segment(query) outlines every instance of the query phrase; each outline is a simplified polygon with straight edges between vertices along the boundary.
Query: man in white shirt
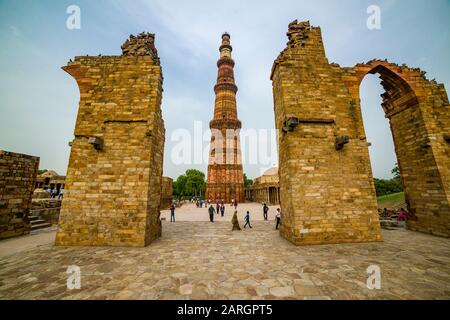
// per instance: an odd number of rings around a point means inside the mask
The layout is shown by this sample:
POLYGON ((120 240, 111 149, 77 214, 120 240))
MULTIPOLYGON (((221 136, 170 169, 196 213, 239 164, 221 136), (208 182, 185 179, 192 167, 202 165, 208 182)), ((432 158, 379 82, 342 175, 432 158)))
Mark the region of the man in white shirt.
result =
POLYGON ((278 230, 279 223, 280 225, 281 223, 281 212, 280 208, 277 209, 276 220, 276 230, 278 230))

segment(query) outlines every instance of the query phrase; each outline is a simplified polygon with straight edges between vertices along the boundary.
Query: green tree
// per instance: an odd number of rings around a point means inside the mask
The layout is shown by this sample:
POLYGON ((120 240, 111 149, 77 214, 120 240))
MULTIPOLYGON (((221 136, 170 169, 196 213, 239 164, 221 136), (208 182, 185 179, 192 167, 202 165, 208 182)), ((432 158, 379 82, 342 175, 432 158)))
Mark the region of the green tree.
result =
POLYGON ((377 196, 390 195, 388 194, 398 193, 403 191, 402 183, 401 182, 399 169, 397 163, 391 172, 395 176, 391 179, 379 179, 375 178, 374 180, 376 191, 377 196))
POLYGON ((174 183, 174 195, 180 198, 187 197, 202 197, 204 194, 206 186, 205 178, 205 174, 199 170, 193 169, 189 169, 182 175, 180 175, 174 183))
POLYGON ((185 186, 187 179, 186 175, 180 175, 174 183, 174 193, 177 197, 182 198, 185 194, 185 186))
POLYGON ((249 187, 253 182, 253 180, 252 179, 248 179, 247 175, 244 172, 244 184, 245 188, 249 187))
POLYGON ((400 172, 398 164, 395 164, 395 166, 391 171, 391 172, 394 177, 394 179, 396 179, 400 180, 400 172))
POLYGON ((188 169, 185 174, 187 178, 187 180, 185 186, 185 191, 186 195, 194 196, 196 197, 200 197, 204 194, 205 184, 205 174, 202 172, 198 170, 194 169, 188 169))

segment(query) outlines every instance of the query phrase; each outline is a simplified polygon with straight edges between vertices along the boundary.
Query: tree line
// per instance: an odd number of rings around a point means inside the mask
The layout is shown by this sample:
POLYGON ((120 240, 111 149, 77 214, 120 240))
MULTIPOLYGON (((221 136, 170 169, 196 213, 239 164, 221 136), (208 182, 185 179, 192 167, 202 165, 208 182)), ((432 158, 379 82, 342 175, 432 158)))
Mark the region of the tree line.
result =
MULTIPOLYGON (((205 174, 203 172, 196 169, 188 169, 185 173, 181 175, 174 181, 173 186, 173 194, 176 198, 181 199, 189 199, 193 197, 203 198, 205 194, 206 186, 205 174)), ((252 180, 247 178, 246 174, 244 174, 244 182, 245 188, 252 184, 252 180)))
MULTIPOLYGON (((188 199, 194 197, 203 198, 205 194, 206 186, 205 174, 203 172, 196 169, 189 169, 183 174, 179 176, 173 184, 173 193, 176 198, 183 199, 188 199)), ((392 170, 393 178, 389 179, 382 179, 374 178, 377 197, 401 192, 403 191, 398 164, 392 170)), ((246 174, 244 174, 244 186, 247 188, 254 182, 250 179, 248 179, 246 174)))
POLYGON ((403 187, 401 181, 399 168, 397 163, 394 168, 392 170, 393 178, 389 179, 382 179, 374 178, 376 193, 377 197, 391 194, 398 193, 403 191, 403 187))

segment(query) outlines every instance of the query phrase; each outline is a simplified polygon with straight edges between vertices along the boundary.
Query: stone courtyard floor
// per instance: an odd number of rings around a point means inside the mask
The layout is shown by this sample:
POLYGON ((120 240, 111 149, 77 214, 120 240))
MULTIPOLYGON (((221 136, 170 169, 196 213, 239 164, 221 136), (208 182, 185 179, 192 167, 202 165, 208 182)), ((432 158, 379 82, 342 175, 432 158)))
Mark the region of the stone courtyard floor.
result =
MULTIPOLYGON (((450 240, 405 230, 383 230, 384 242, 376 243, 308 246, 297 247, 280 237, 272 221, 253 221, 253 229, 236 232, 231 232, 230 213, 221 221, 211 223, 204 221, 183 221, 183 207, 177 210, 180 221, 175 223, 163 222, 163 236, 146 248, 54 247, 52 243, 55 229, 48 229, 29 236, 0 242, 0 299, 450 299, 450 240), (81 267, 81 290, 68 290, 66 270, 71 264, 81 267), (368 275, 365 270, 371 265, 378 265, 381 269, 381 290, 369 290, 366 285, 368 275)), ((198 209, 198 217, 207 220, 206 209, 198 209)), ((197 209, 188 205, 185 212, 197 212, 197 209)), ((256 212, 259 207, 248 205, 256 212)))

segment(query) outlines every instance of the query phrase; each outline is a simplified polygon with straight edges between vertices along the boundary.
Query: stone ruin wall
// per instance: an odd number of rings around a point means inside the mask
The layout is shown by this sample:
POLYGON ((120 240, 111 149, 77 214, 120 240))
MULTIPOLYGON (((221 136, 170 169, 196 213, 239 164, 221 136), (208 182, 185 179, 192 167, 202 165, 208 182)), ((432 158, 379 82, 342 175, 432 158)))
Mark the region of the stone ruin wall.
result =
POLYGON ((172 205, 173 201, 173 179, 169 177, 164 177, 163 176, 161 188, 162 186, 161 201, 161 209, 167 209, 172 205))
POLYGON ((0 150, 0 239, 8 238, 28 234, 32 228, 28 218, 30 211, 33 191, 39 165, 39 157, 37 157, 4 151, 0 150))
POLYGON ((416 219, 410 219, 407 223, 408 229, 450 238, 450 106, 444 86, 426 78, 425 73, 419 69, 415 69, 390 63, 385 60, 372 60, 365 64, 358 64, 352 68, 345 68, 344 81, 354 99, 357 112, 357 119, 356 123, 361 138, 365 139, 364 128, 362 122, 359 89, 360 84, 365 75, 369 73, 379 73, 385 91, 382 106, 390 123, 403 186, 405 192, 408 211, 415 215, 416 219))
POLYGON ((163 156, 165 131, 161 111, 162 87, 163 77, 154 42, 154 35, 142 33, 136 37, 132 35, 122 47, 123 52, 122 56, 77 57, 67 65, 63 69, 75 78, 80 90, 79 110, 75 130, 75 137, 71 144, 71 152, 67 174, 65 192, 60 215, 59 228, 56 238, 56 245, 115 246, 145 246, 161 235, 160 210, 163 156))
POLYGON ((307 23, 298 23, 290 23, 288 35, 289 39, 288 46, 275 61, 272 74, 276 126, 278 130, 280 191, 282 216, 281 235, 295 244, 311 244, 380 241, 381 237, 374 186, 369 159, 367 143, 356 136, 354 115, 349 109, 351 98, 342 80, 342 69, 337 65, 329 64, 324 51, 320 28, 311 26, 307 23), (341 150, 335 150, 336 137, 350 136, 350 142, 341 150), (293 120, 289 123, 285 123, 289 119, 293 120))
POLYGON ((416 215, 418 221, 408 221, 409 229, 445 236, 450 235, 449 220, 449 147, 447 135, 450 123, 448 100, 443 86, 427 80, 420 71, 402 66, 402 76, 398 66, 383 61, 375 60, 363 65, 357 65, 353 68, 342 68, 336 64, 330 64, 325 55, 320 28, 310 26, 309 22, 294 22, 289 27, 287 47, 275 61, 272 74, 276 126, 279 130, 280 189, 283 218, 281 235, 296 244, 308 244, 377 241, 381 239, 375 192, 368 151, 368 145, 362 122, 359 95, 359 84, 367 73, 379 73, 386 91, 384 95, 383 107, 390 121, 404 186, 411 211, 416 215))

